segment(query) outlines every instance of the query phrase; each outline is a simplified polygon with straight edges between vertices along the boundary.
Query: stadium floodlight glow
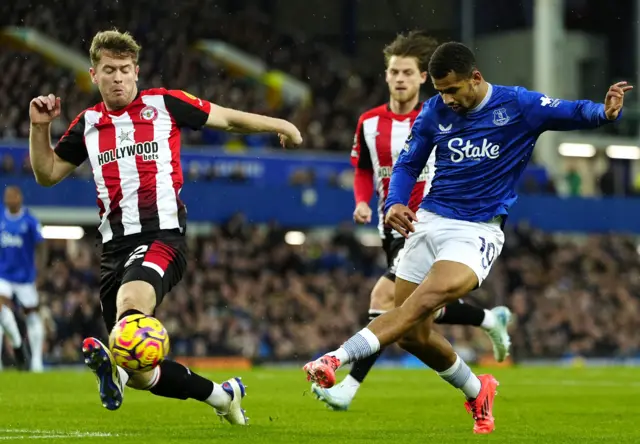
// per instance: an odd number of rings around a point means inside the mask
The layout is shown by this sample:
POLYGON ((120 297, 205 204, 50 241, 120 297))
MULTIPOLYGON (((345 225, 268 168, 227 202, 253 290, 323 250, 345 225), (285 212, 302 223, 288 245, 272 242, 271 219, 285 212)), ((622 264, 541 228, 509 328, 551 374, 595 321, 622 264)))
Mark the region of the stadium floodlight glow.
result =
POLYGON ((79 226, 58 226, 46 225, 42 227, 42 234, 43 238, 48 239, 78 240, 83 238, 85 232, 83 228, 79 226))
POLYGON ((558 148, 559 152, 562 156, 569 157, 593 157, 596 153, 596 149, 593 145, 589 144, 579 143, 561 143, 558 148))
POLYGON ((303 245, 306 239, 306 235, 302 232, 298 231, 290 231, 285 234, 284 239, 287 244, 292 245, 303 245))
POLYGON ((616 159, 621 159, 636 160, 640 159, 640 149, 638 146, 622 145, 611 145, 606 148, 606 153, 609 158, 616 159))

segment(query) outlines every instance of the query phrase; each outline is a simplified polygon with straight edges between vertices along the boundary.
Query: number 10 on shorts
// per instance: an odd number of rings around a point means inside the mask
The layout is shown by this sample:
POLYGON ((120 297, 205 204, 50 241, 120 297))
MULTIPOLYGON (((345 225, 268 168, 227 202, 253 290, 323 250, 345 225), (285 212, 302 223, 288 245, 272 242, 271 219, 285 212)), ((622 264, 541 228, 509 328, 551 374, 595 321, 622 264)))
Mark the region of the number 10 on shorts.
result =
POLYGON ((496 248, 494 243, 489 242, 488 243, 484 237, 479 237, 481 244, 480 251, 482 255, 482 260, 481 265, 485 270, 491 266, 496 254, 496 248))

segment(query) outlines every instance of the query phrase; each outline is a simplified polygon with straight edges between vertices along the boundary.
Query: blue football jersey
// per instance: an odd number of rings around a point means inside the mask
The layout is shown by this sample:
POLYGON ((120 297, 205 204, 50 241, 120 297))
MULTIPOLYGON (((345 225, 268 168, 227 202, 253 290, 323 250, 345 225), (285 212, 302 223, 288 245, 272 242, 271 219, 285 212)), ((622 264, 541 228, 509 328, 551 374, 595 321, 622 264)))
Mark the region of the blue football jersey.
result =
POLYGON ((428 163, 430 180, 421 208, 448 218, 485 223, 497 216, 507 216, 509 209, 517 199, 516 186, 531 157, 537 138, 546 130, 572 130, 596 128, 609 122, 604 114, 604 105, 585 100, 573 101, 550 98, 543 94, 520 87, 489 85, 487 95, 480 104, 465 114, 457 114, 444 104, 440 96, 436 96, 425 102, 392 172, 389 192, 385 207, 385 214, 393 204, 407 204, 416 179, 428 163))
POLYGON ((26 209, 15 215, 11 214, 5 209, 0 215, 0 278, 15 283, 30 283, 35 281, 36 275, 35 253, 37 244, 42 241, 41 227, 37 219, 26 209))

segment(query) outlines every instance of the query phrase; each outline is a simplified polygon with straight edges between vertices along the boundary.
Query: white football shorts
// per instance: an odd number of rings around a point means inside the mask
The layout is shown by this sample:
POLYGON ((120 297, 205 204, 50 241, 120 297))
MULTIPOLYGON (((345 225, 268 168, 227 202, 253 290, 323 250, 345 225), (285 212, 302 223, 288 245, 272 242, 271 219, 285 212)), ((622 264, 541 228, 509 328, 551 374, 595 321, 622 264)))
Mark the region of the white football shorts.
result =
POLYGON ((20 303, 25 308, 34 308, 38 306, 39 300, 38 294, 36 288, 35 283, 18 283, 10 282, 0 278, 0 296, 5 296, 11 298, 14 294, 20 303))
POLYGON ((478 277, 479 285, 486 279, 495 260, 501 253, 504 243, 504 234, 500 226, 500 221, 484 222, 471 222, 446 218, 420 208, 417 214, 418 221, 414 223, 415 232, 411 233, 405 244, 396 273, 397 277, 413 283, 420 284, 426 277, 433 264, 438 261, 449 261, 458 262, 466 265, 472 269, 478 277))

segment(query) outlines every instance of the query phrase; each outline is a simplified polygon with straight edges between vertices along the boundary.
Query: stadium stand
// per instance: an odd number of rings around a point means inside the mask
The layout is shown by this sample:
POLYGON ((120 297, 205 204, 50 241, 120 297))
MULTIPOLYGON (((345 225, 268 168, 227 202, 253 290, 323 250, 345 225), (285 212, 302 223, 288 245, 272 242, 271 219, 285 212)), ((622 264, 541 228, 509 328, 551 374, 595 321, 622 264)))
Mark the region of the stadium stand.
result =
MULTIPOLYGON (((320 351, 340 344, 366 312, 369 291, 383 267, 377 249, 363 247, 346 227, 329 240, 309 242, 301 246, 288 245, 284 240, 286 230, 276 225, 261 227, 248 223, 242 215, 238 215, 206 235, 191 238, 190 268, 183 282, 168 297, 173 303, 161 305, 158 315, 172 333, 174 353, 185 356, 241 356, 256 361, 273 361, 307 359, 320 351)), ((506 302, 519 318, 512 334, 516 358, 608 357, 612 358, 635 357, 640 351, 640 342, 634 333, 635 321, 640 315, 640 283, 636 271, 640 263, 632 238, 619 235, 567 238, 555 237, 521 225, 509 230, 504 252, 484 287, 472 295, 471 303, 486 307, 506 302)), ((87 335, 104 335, 97 296, 98 264, 94 243, 86 238, 71 250, 64 241, 48 241, 49 269, 40 275, 39 282, 48 332, 47 357, 48 362, 79 362, 78 344, 87 335)), ((480 356, 490 351, 490 345, 482 332, 472 328, 439 326, 460 350, 480 356)), ((394 348, 387 353, 390 359, 401 354, 394 348)))
MULTIPOLYGON (((254 112, 267 112, 272 115, 286 116, 299 124, 303 130, 307 149, 343 151, 351 146, 356 119, 361 112, 385 100, 385 88, 378 78, 362 76, 335 50, 312 41, 305 41, 303 35, 281 35, 274 32, 265 16, 252 8, 240 10, 203 7, 202 2, 195 0, 182 2, 177 6, 169 2, 142 0, 129 3, 115 2, 97 4, 75 0, 63 1, 37 1, 28 3, 6 2, 0 5, 0 25, 16 24, 39 31, 74 50, 87 54, 90 39, 97 30, 116 27, 131 32, 142 45, 140 87, 163 86, 185 90, 220 104, 254 112), (281 69, 308 84, 313 92, 313 106, 308 110, 288 106, 273 108, 267 102, 264 87, 250 79, 241 77, 194 49, 194 42, 203 38, 223 40, 264 61, 272 68, 281 69), (76 19, 62 26, 58 21, 69 10, 74 10, 76 19)), ((0 79, 0 99, 0 113, 3 117, 4 137, 26 137, 28 116, 23 111, 32 92, 52 91, 63 97, 65 117, 54 130, 54 135, 59 136, 69 121, 95 99, 94 95, 80 92, 69 78, 69 73, 54 66, 31 52, 8 50, 6 41, 0 57, 9 74, 0 79)), ((275 140, 262 138, 234 138, 206 131, 187 135, 189 143, 209 143, 233 148, 239 146, 274 146, 275 140)))

